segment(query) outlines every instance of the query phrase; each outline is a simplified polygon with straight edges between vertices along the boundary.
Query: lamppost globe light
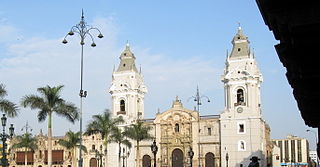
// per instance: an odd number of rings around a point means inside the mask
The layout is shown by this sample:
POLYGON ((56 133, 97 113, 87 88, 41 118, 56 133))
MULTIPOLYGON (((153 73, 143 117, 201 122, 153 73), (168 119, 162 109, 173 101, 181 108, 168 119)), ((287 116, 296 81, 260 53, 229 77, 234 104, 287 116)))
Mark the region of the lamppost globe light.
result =
POLYGON ((71 31, 67 34, 71 36, 75 34, 73 33, 75 32, 71 31))
POLYGON ((99 38, 103 38, 104 36, 100 33, 97 37, 99 38))
POLYGON ((93 47, 97 46, 96 45, 94 42, 90 45, 93 47))
POLYGON ((5 127, 6 125, 7 118, 6 117, 4 113, 1 119, 2 126, 5 127))
POLYGON ((68 42, 65 38, 62 42, 63 44, 67 44, 68 42))

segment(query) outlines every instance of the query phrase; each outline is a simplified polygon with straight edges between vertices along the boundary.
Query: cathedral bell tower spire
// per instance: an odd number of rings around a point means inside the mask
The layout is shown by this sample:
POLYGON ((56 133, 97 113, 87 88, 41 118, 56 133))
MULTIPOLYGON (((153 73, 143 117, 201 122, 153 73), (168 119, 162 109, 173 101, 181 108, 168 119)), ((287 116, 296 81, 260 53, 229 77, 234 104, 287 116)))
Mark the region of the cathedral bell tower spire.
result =
POLYGON ((127 43, 125 47, 125 50, 121 53, 120 58, 120 64, 117 70, 118 72, 123 71, 131 71, 138 72, 138 71, 135 64, 135 59, 136 59, 133 53, 131 52, 129 43, 127 43))
POLYGON ((114 117, 118 116, 122 116, 124 119, 126 124, 130 124, 135 121, 144 117, 144 96, 147 92, 147 89, 144 83, 142 74, 137 70, 135 63, 135 57, 133 53, 130 48, 129 43, 127 43, 124 50, 120 56, 120 62, 117 70, 113 72, 112 77, 112 83, 109 92, 112 97, 112 112, 114 117))
POLYGON ((247 36, 245 36, 242 29, 239 24, 238 30, 236 34, 233 38, 231 42, 233 44, 233 48, 231 53, 230 56, 231 59, 235 59, 248 58, 250 55, 249 43, 250 43, 247 36))

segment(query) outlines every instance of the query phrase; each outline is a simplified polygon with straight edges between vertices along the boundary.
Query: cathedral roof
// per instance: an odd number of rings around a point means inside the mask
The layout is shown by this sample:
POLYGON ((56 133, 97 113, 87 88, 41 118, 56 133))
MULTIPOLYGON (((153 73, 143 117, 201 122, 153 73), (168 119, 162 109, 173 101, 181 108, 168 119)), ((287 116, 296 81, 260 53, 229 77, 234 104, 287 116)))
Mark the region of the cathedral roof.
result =
POLYGON ((242 28, 239 26, 236 34, 233 38, 231 42, 233 44, 233 48, 229 58, 234 58, 238 59, 239 58, 249 58, 250 56, 249 42, 248 37, 244 35, 242 28))
POLYGON ((126 71, 133 71, 138 72, 138 71, 135 65, 135 57, 133 53, 131 52, 129 44, 127 43, 124 51, 121 53, 120 58, 120 62, 119 66, 117 70, 117 72, 126 71))

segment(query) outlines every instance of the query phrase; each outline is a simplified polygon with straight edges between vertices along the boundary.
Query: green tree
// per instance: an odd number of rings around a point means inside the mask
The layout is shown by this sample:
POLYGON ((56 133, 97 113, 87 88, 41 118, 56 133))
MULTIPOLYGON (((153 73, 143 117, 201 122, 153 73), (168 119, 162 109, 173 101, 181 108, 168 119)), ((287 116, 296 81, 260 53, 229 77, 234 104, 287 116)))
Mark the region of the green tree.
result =
POLYGON ((121 144, 122 144, 128 147, 129 148, 131 148, 132 144, 131 143, 127 138, 126 140, 126 135, 125 137, 126 132, 121 130, 120 128, 116 127, 112 130, 112 133, 110 137, 110 142, 114 142, 118 144, 119 149, 118 160, 119 167, 120 167, 121 157, 121 144))
POLYGON ((6 99, 3 98, 7 95, 7 91, 5 90, 5 86, 2 84, 0 84, 0 111, 8 115, 8 117, 13 117, 17 116, 18 112, 18 108, 17 105, 10 101, 6 99))
POLYGON ((80 148, 86 152, 87 152, 87 148, 84 145, 80 146, 80 132, 77 132, 75 133, 71 131, 68 131, 65 136, 65 139, 60 139, 58 142, 59 144, 69 150, 71 150, 71 154, 72 166, 76 166, 75 156, 76 148, 80 148))
POLYGON ((52 114, 55 113, 59 116, 65 117, 68 120, 73 123, 79 118, 79 114, 74 104, 67 102, 63 99, 61 98, 60 93, 63 87, 62 85, 55 87, 51 87, 48 85, 45 87, 41 87, 37 89, 41 96, 35 95, 27 95, 22 98, 21 103, 23 107, 29 107, 32 109, 37 109, 39 110, 38 115, 38 120, 39 122, 43 122, 48 116, 48 167, 52 167, 52 114))
POLYGON ((11 145, 11 149, 24 148, 25 154, 24 153, 25 161, 25 167, 27 167, 27 155, 28 151, 33 151, 37 149, 38 148, 37 143, 37 139, 34 137, 29 133, 25 133, 25 134, 17 136, 16 139, 16 140, 12 146, 11 145))
POLYGON ((152 127, 145 124, 141 121, 139 119, 136 123, 131 125, 132 126, 126 127, 126 130, 124 131, 125 135, 126 136, 136 141, 136 167, 139 167, 140 165, 140 142, 144 140, 148 140, 153 139, 153 136, 149 134, 149 132, 152 128, 152 127))
MULTIPOLYGON (((110 112, 107 108, 104 113, 100 115, 94 115, 92 116, 93 120, 88 123, 86 131, 85 133, 86 135, 99 134, 103 137, 102 138, 104 141, 105 148, 107 148, 108 144, 110 141, 110 136, 112 132, 112 131, 116 126, 117 125, 124 122, 123 118, 122 117, 112 118, 110 112)), ((105 156, 107 156, 106 154, 105 156)))

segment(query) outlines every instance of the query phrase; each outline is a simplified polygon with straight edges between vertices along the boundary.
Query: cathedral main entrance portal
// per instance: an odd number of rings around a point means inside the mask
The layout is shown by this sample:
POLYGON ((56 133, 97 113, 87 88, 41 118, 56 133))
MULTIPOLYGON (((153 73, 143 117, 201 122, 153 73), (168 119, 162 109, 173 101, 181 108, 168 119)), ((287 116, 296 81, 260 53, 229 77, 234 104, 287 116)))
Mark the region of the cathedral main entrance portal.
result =
POLYGON ((183 157, 184 159, 183 155, 183 152, 179 149, 174 149, 172 153, 172 167, 183 167, 183 157))
POLYGON ((205 167, 214 167, 215 165, 214 158, 214 154, 210 152, 206 154, 205 157, 205 167))
POLYGON ((98 167, 97 160, 95 158, 91 158, 89 164, 90 162, 90 167, 98 167))
POLYGON ((148 155, 144 155, 142 159, 143 163, 143 167, 151 167, 151 157, 148 155))

